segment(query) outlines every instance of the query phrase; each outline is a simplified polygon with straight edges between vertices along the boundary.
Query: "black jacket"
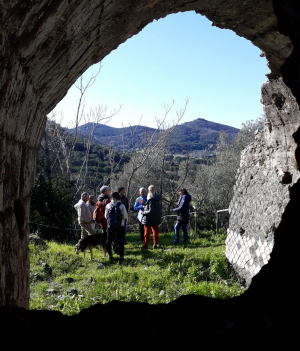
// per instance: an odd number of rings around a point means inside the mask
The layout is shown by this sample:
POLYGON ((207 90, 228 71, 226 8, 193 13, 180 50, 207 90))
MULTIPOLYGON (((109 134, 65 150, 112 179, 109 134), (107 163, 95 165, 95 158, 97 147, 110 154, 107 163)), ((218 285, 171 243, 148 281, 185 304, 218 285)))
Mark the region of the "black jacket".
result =
POLYGON ((181 196, 178 203, 178 208, 177 208, 172 211, 177 212, 177 220, 180 221, 181 221, 187 224, 189 223, 190 212, 189 209, 191 201, 191 196, 190 194, 186 194, 186 195, 181 196))
POLYGON ((129 205, 128 198, 124 195, 121 199, 121 201, 125 207, 128 214, 129 205))
POLYGON ((142 224, 149 226, 152 226, 161 224, 162 220, 161 215, 161 205, 160 201, 161 199, 159 195, 155 194, 153 198, 148 200, 145 206, 143 213, 142 224))

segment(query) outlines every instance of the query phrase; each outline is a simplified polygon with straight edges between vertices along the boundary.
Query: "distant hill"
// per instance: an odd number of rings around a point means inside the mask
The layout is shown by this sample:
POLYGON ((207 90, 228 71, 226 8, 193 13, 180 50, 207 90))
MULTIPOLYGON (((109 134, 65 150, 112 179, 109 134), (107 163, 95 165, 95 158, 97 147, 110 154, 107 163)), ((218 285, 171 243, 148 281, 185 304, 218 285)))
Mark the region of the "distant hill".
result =
MULTIPOLYGON (((170 142, 170 151, 173 153, 182 153, 182 145, 184 149, 190 152, 209 148, 213 150, 217 143, 220 131, 225 131, 230 139, 234 138, 239 131, 239 129, 225 125, 209 121, 200 118, 193 121, 184 123, 175 127, 170 142)), ((125 142, 126 148, 131 148, 131 137, 132 129, 136 129, 135 147, 143 148, 140 140, 144 140, 148 135, 153 133, 155 129, 142 126, 137 126, 121 128, 116 128, 109 126, 99 124, 94 133, 94 141, 107 146, 110 144, 117 148, 123 149, 123 138, 125 142)), ((92 123, 90 123, 79 127, 79 131, 83 133, 87 129, 92 129, 92 123)))
POLYGON ((239 129, 229 126, 209 121, 200 118, 193 121, 184 123, 175 127, 172 137, 171 141, 170 148, 172 152, 182 152, 181 143, 187 151, 203 150, 209 148, 214 149, 218 140, 220 131, 224 131, 227 133, 229 140, 233 139, 239 131, 239 129))

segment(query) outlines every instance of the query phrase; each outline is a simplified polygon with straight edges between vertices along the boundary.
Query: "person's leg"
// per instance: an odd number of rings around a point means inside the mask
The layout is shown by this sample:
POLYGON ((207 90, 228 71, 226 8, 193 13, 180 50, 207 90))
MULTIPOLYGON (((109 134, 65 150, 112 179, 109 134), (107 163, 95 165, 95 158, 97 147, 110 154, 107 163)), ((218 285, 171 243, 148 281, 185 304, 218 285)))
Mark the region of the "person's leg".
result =
POLYGON ((144 225, 144 231, 145 229, 144 236, 144 247, 148 247, 149 243, 150 236, 151 232, 151 226, 144 225))
POLYGON ((88 233, 82 225, 81 226, 81 238, 83 238, 88 235, 88 233))
POLYGON ((86 235, 91 234, 89 235, 95 234, 95 232, 92 227, 92 225, 85 222, 81 222, 80 224, 83 228, 84 226, 84 228, 87 233, 86 235))
POLYGON ((91 224, 86 224, 86 227, 85 228, 87 232, 91 235, 96 234, 94 229, 93 229, 91 224))
POLYGON ((182 223, 183 238, 183 242, 188 242, 187 226, 187 225, 185 222, 183 225, 182 223))
POLYGON ((102 229, 103 234, 105 234, 107 239, 107 229, 108 228, 101 227, 102 229))
POLYGON ((123 258, 124 256, 124 228, 117 228, 116 230, 116 234, 118 238, 119 246, 119 252, 120 258, 123 258))
POLYGON ((95 232, 92 228, 90 224, 84 222, 80 222, 81 230, 82 228, 81 233, 81 238, 82 238, 89 234, 95 234, 95 232))
POLYGON ((158 225, 154 225, 153 227, 152 225, 153 239, 153 245, 154 243, 153 247, 156 248, 158 244, 158 225))
POLYGON ((175 235, 174 244, 180 243, 179 242, 179 233, 181 225, 182 224, 178 221, 177 220, 175 227, 175 235))
POLYGON ((118 237, 116 231, 115 232, 115 233, 113 237, 113 249, 114 253, 119 254, 119 242, 118 237))
POLYGON ((145 231, 144 225, 140 222, 139 221, 139 226, 140 234, 141 242, 144 243, 144 239, 145 231))
POLYGON ((113 257, 112 252, 111 246, 112 242, 115 232, 116 231, 112 228, 108 228, 107 233, 106 249, 108 253, 110 258, 113 257))

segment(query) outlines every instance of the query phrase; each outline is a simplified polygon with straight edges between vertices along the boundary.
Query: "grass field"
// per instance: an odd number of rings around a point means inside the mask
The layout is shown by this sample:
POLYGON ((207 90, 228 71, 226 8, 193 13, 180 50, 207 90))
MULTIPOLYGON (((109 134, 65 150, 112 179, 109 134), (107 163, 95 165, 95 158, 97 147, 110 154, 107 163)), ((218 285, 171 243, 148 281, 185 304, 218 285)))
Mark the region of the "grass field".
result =
POLYGON ((102 251, 94 250, 94 261, 89 261, 89 253, 84 260, 82 253, 77 256, 74 252, 74 244, 64 244, 48 241, 46 249, 30 244, 30 273, 31 291, 30 308, 57 310, 69 315, 76 314, 95 303, 106 303, 113 300, 146 302, 152 304, 167 303, 174 300, 182 295, 194 294, 218 298, 228 298, 242 294, 244 290, 231 274, 224 255, 225 234, 215 235, 211 232, 190 233, 190 243, 173 246, 173 234, 161 234, 159 238, 159 250, 142 251, 138 234, 127 234, 128 244, 125 248, 125 261, 121 263, 116 255, 114 262, 109 262, 108 257, 102 259, 102 251), (43 264, 47 263, 53 272, 45 272, 43 264))

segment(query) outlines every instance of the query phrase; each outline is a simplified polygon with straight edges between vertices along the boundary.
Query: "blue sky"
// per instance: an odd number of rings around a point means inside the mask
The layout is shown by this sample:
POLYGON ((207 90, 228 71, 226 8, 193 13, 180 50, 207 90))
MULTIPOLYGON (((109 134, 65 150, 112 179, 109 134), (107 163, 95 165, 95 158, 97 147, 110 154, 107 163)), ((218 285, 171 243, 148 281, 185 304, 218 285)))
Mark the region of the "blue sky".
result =
MULTIPOLYGON (((86 93, 85 107, 86 111, 99 105, 107 105, 109 111, 123 104, 122 109, 108 125, 120 127, 124 124, 137 124, 142 116, 142 124, 152 127, 156 126, 155 117, 161 118, 164 113, 164 103, 170 104, 175 99, 174 111, 169 115, 169 122, 176 118, 175 110, 183 107, 185 98, 189 97, 190 101, 185 115, 181 123, 200 118, 237 127, 245 120, 254 119, 263 113, 262 106, 260 102, 260 89, 262 84, 266 79, 265 75, 269 72, 265 58, 260 57, 261 51, 250 42, 231 31, 212 27, 210 22, 204 17, 193 12, 188 12, 168 16, 153 22, 146 27, 137 35, 127 40, 103 60, 103 68, 95 83, 86 93)), ((64 116, 63 125, 67 125, 74 118, 78 96, 78 90, 72 86, 67 95, 56 107, 54 112, 62 112, 64 116)), ((94 65, 83 74, 86 79, 97 71, 99 65, 94 65)))

